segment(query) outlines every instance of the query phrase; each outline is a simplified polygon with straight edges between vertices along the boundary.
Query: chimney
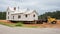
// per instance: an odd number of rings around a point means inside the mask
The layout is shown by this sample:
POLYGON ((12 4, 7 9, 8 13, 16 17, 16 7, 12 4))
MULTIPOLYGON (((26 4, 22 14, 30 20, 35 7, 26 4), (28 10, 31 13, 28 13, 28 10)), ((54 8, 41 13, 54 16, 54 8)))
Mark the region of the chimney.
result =
POLYGON ((14 7, 14 10, 16 10, 16 7, 14 7))

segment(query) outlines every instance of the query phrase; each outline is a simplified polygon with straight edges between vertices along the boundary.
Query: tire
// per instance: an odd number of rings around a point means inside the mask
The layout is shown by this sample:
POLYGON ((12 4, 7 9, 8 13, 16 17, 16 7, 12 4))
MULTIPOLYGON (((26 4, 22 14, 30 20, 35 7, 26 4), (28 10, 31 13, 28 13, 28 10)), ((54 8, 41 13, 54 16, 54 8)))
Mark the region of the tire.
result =
POLYGON ((50 23, 55 24, 56 24, 56 21, 54 21, 50 23))

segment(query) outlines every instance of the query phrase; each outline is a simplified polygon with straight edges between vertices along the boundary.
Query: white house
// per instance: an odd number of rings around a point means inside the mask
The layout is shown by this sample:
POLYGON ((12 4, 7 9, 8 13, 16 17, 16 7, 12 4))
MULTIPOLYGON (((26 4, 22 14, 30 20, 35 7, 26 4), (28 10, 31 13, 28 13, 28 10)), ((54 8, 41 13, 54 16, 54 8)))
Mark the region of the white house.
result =
POLYGON ((6 13, 6 20, 17 21, 31 21, 38 20, 38 12, 37 14, 36 10, 23 9, 21 9, 14 7, 13 8, 9 7, 8 6, 6 13))

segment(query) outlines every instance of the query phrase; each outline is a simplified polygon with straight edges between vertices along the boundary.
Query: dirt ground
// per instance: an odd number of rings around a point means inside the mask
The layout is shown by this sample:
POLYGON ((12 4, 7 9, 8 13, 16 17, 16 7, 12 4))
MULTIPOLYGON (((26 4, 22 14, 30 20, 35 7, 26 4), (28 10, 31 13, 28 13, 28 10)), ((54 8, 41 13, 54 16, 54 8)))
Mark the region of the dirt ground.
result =
MULTIPOLYGON (((24 27, 32 27, 43 28, 60 28, 60 20, 57 20, 57 24, 51 24, 47 23, 39 24, 24 24, 24 27)), ((5 20, 0 20, 0 22, 8 23, 12 23, 12 22, 5 20)))
POLYGON ((12 22, 5 20, 0 20, 0 22, 8 23, 8 24, 12 23, 12 22))

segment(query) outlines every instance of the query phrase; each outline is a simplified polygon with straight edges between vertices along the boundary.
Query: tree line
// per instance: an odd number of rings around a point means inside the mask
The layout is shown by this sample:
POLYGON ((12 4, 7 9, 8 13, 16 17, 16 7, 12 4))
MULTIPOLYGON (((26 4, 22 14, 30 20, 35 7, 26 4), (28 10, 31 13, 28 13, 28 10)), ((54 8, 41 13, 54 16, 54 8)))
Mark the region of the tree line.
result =
POLYGON ((40 14, 38 18, 40 19, 43 19, 47 17, 48 16, 49 16, 53 18, 60 19, 60 11, 55 11, 51 12, 47 12, 41 15, 40 14))
POLYGON ((5 20, 6 18, 6 12, 0 12, 0 20, 5 20))

